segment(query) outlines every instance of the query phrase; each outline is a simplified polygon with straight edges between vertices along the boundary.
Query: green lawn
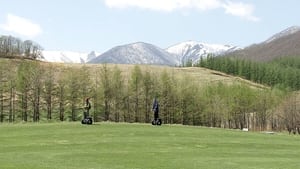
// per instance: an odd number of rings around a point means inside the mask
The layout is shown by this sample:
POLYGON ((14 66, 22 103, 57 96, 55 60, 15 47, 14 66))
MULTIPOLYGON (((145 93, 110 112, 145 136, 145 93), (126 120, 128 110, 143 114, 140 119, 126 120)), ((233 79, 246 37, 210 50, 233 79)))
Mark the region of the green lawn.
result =
POLYGON ((79 122, 75 123, 50 123, 36 124, 32 123, 24 124, 0 124, 0 169, 37 169, 46 168, 53 169, 57 168, 66 169, 122 169, 126 168, 131 169, 178 169, 250 169, 268 169, 272 168, 277 169, 292 169, 300 167, 300 136, 290 135, 279 133, 273 135, 262 133, 244 132, 236 130, 216 129, 176 125, 151 126, 150 124, 99 123, 91 126, 82 125, 79 122))

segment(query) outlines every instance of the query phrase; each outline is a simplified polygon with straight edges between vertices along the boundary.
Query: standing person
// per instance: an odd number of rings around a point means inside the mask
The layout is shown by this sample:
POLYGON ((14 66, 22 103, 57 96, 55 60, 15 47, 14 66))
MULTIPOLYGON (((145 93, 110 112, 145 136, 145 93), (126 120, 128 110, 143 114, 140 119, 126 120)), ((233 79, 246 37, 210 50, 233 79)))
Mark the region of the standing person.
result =
POLYGON ((90 98, 86 98, 86 101, 84 109, 85 109, 84 115, 84 119, 87 119, 85 118, 89 117, 89 110, 91 109, 91 105, 89 101, 90 98))
POLYGON ((159 117, 158 113, 159 115, 159 105, 157 100, 155 96, 155 98, 153 103, 153 107, 152 107, 154 114, 154 121, 157 121, 159 117))

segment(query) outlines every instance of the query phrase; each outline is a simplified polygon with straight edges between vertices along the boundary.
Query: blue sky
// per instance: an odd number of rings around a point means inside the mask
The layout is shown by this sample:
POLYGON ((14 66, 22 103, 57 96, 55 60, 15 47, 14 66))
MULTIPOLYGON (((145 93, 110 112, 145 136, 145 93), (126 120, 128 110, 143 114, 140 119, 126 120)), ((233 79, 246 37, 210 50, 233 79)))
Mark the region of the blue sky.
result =
POLYGON ((20 38, 23 40, 30 39, 36 41, 46 50, 66 50, 82 52, 89 52, 93 50, 99 52, 103 52, 115 46, 141 41, 154 44, 162 48, 166 48, 177 43, 189 40, 194 40, 200 42, 226 44, 236 45, 244 47, 254 43, 258 43, 265 40, 274 34, 286 28, 296 25, 300 26, 300 12, 299 8, 300 4, 300 0, 188 0, 41 0, 0 0, 0 35, 12 35, 20 38))

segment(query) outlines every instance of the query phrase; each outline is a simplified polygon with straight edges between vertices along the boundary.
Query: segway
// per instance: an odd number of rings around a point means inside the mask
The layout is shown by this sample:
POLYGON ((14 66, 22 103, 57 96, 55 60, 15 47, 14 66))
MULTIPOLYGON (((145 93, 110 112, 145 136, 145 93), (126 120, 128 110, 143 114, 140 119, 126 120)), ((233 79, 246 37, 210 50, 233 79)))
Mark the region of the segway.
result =
POLYGON ((84 117, 81 122, 81 124, 85 124, 90 125, 93 123, 92 117, 88 116, 88 113, 86 112, 84 112, 84 117))
POLYGON ((162 120, 160 118, 156 118, 158 119, 154 119, 152 122, 152 125, 159 125, 159 127, 162 123, 162 120))

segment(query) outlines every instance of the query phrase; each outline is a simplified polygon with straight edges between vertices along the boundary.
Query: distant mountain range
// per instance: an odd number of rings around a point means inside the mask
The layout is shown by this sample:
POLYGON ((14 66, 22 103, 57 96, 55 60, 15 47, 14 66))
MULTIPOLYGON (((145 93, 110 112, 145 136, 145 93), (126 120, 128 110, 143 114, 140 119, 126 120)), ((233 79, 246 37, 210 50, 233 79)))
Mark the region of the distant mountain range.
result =
POLYGON ((231 45, 213 44, 201 43, 194 41, 188 41, 176 44, 165 49, 163 49, 152 44, 142 42, 138 42, 115 47, 101 54, 96 52, 82 53, 67 51, 43 51, 44 59, 46 61, 52 62, 75 63, 104 63, 127 64, 141 64, 164 65, 168 65, 172 66, 177 65, 182 65, 188 62, 197 63, 201 58, 205 58, 210 54, 217 56, 221 55, 226 56, 234 56, 249 59, 260 61, 267 61, 278 57, 300 55, 300 27, 296 26, 293 26, 274 35, 262 43, 251 45, 245 48, 231 45))
POLYGON ((202 58, 206 58, 208 54, 218 55, 237 50, 242 48, 234 46, 229 45, 211 44, 201 43, 194 41, 187 41, 171 46, 167 49, 163 49, 151 44, 143 42, 138 42, 115 47, 107 51, 100 55, 95 52, 87 53, 83 53, 67 51, 43 51, 44 61, 54 62, 71 63, 95 63, 93 64, 102 63, 127 64, 141 64, 164 65, 174 66, 182 65, 189 61, 194 63, 198 62, 202 58))

